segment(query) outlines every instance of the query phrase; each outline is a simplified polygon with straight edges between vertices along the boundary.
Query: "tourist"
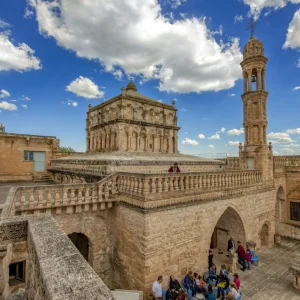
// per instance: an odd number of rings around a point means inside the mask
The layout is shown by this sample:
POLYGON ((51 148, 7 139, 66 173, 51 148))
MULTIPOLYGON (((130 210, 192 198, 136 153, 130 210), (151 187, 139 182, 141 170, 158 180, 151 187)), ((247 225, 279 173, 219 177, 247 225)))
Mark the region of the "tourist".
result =
POLYGON ((212 281, 215 280, 217 283, 218 279, 216 272, 216 266, 213 264, 209 269, 209 275, 208 279, 212 281))
POLYGON ((208 291, 206 295, 206 300, 214 300, 218 299, 216 297, 216 292, 214 292, 212 286, 210 285, 208 285, 208 291))
POLYGON ((166 300, 177 300, 177 294, 175 290, 176 289, 171 289, 169 288, 166 294, 166 300))
POLYGON ((235 283, 234 282, 230 282, 230 291, 232 294, 232 295, 234 298, 236 300, 238 299, 240 295, 238 291, 238 289, 235 283))
POLYGON ((196 282, 197 286, 197 292, 201 293, 205 295, 207 294, 207 285, 205 281, 203 279, 201 275, 198 275, 196 282))
POLYGON ((213 254, 211 249, 209 250, 208 261, 208 268, 211 268, 213 265, 213 254))
POLYGON ((236 252, 238 255, 238 261, 241 266, 242 266, 241 270, 244 271, 246 270, 246 255, 244 247, 242 246, 240 241, 238 241, 237 244, 238 244, 238 248, 237 248, 236 252))
POLYGON ((228 249, 227 247, 228 252, 234 251, 235 247, 235 244, 234 239, 231 235, 231 237, 228 241, 228 249))
POLYGON ((176 279, 175 278, 172 274, 170 277, 170 279, 169 288, 172 289, 176 289, 174 290, 178 293, 181 289, 181 286, 178 280, 176 279))
POLYGON ((152 292, 153 300, 160 300, 164 299, 162 297, 162 286, 163 278, 160 274, 160 276, 158 276, 157 281, 154 282, 152 288, 152 292))
POLYGON ((222 266, 221 264, 220 275, 220 276, 224 275, 224 276, 228 277, 229 274, 227 269, 226 268, 225 264, 223 264, 222 266))
POLYGON ((248 269, 251 270, 252 253, 251 255, 250 250, 247 250, 246 256, 245 256, 247 264, 248 269))
POLYGON ((179 166, 178 168, 178 163, 174 163, 174 165, 169 168, 168 172, 171 173, 179 173, 180 171, 179 166))
POLYGON ((233 282, 235 283, 238 290, 240 289, 240 282, 239 275, 236 273, 233 274, 234 279, 233 282))
POLYGON ((229 285, 229 281, 228 277, 227 277, 223 275, 221 276, 220 277, 220 281, 217 286, 217 295, 218 293, 217 298, 219 298, 221 294, 222 296, 221 300, 224 300, 225 298, 225 292, 227 289, 229 285))
POLYGON ((226 297, 226 300, 235 300, 235 299, 232 293, 230 292, 229 291, 226 297))
POLYGON ((189 289, 192 291, 192 295, 193 297, 196 293, 196 285, 194 280, 193 273, 192 271, 189 271, 187 275, 185 277, 183 281, 184 286, 188 291, 189 289))

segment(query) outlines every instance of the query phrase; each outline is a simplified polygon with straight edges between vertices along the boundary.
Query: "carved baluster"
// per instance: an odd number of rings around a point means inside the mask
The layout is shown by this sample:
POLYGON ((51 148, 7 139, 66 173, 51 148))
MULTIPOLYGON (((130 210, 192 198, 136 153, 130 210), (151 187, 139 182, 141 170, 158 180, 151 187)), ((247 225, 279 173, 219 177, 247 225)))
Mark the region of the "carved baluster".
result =
POLYGON ((172 176, 169 177, 168 186, 168 191, 173 192, 174 188, 173 184, 174 186, 174 177, 172 176))
POLYGON ((179 189, 179 177, 175 176, 177 177, 174 177, 174 191, 178 191, 179 189))
POLYGON ((61 212, 61 204, 60 199, 61 201, 60 196, 60 190, 57 189, 55 192, 55 200, 56 214, 60 214, 61 212))
POLYGON ((163 178, 159 177, 157 179, 157 192, 160 193, 162 192, 162 179, 163 178))
POLYGON ((189 176, 185 176, 184 181, 184 189, 187 190, 189 189, 189 176))
POLYGON ((109 190, 108 183, 104 183, 104 197, 105 201, 108 201, 109 197, 109 190))
POLYGON ((143 178, 143 195, 145 196, 149 194, 149 179, 147 178, 143 178))
POLYGON ((138 195, 142 196, 143 194, 143 182, 141 178, 139 178, 138 181, 138 195))
POLYGON ((170 178, 166 177, 165 176, 163 183, 163 192, 167 192, 168 190, 168 179, 170 178))
POLYGON ((151 193, 156 193, 156 178, 152 178, 151 181, 151 193))
POLYGON ((21 194, 20 203, 20 210, 23 210, 25 207, 26 198, 25 197, 25 193, 26 192, 22 191, 19 193, 21 194))
POLYGON ((203 179, 202 188, 205 189, 206 189, 207 183, 207 176, 205 175, 203 175, 203 179))
POLYGON ((179 181, 179 188, 180 190, 184 190, 184 177, 181 175, 180 174, 179 181))
POLYGON ((114 175, 111 180, 112 187, 111 188, 111 193, 112 195, 116 194, 117 190, 117 185, 116 187, 117 183, 117 179, 114 175))
POLYGON ((99 184, 98 187, 98 202, 102 202, 103 200, 103 184, 99 184))
MULTIPOLYGON (((97 210, 97 199, 98 201, 97 194, 97 186, 95 185, 90 189, 92 189, 91 200, 92 206, 92 210, 97 210)), ((90 204, 82 201, 83 200, 79 200, 79 196, 81 192, 81 190, 79 190, 78 198, 78 202, 84 204, 84 211, 89 211, 90 208, 90 204)))
POLYGON ((29 202, 29 208, 34 208, 34 191, 32 190, 30 191, 29 202))

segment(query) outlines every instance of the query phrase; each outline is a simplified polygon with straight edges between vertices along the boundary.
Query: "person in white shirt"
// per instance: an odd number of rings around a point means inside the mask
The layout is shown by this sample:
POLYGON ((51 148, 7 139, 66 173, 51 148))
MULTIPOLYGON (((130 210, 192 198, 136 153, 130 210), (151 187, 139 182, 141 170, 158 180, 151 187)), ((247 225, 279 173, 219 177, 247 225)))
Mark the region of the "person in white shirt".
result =
POLYGON ((163 279, 161 275, 159 276, 158 277, 157 281, 154 282, 152 288, 152 292, 153 300, 162 300, 162 285, 163 279))
POLYGON ((236 284, 234 282, 230 282, 230 288, 231 286, 230 291, 231 293, 234 298, 234 299, 238 299, 240 295, 240 294, 237 290, 236 284))

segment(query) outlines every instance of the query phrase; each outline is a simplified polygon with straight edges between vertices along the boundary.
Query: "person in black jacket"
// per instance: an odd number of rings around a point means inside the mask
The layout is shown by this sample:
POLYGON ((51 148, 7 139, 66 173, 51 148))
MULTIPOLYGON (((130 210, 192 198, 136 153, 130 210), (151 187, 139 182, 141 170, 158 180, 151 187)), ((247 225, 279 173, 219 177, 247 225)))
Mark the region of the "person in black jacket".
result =
POLYGON ((175 290, 176 289, 168 289, 167 293, 166 294, 166 299, 169 300, 176 300, 177 298, 177 294, 175 290))
POLYGON ((229 241, 228 239, 228 248, 227 249, 229 253, 232 248, 234 250, 236 247, 234 240, 234 239, 232 236, 229 241))
POLYGON ((176 292, 180 292, 179 291, 181 288, 181 286, 177 279, 174 279, 176 278, 172 275, 171 274, 170 279, 169 287, 172 291, 174 289, 176 292))

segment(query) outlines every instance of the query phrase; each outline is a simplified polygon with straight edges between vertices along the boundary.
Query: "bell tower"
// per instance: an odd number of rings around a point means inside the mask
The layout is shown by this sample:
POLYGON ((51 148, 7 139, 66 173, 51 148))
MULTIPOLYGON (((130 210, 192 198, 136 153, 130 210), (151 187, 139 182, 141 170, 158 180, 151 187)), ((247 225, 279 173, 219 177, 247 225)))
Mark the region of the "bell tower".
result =
POLYGON ((268 93, 266 90, 265 76, 266 78, 266 65, 268 60, 264 55, 264 48, 263 43, 254 36, 254 24, 252 20, 251 28, 252 27, 251 37, 244 47, 243 56, 243 60, 241 64, 244 82, 244 91, 242 96, 244 115, 244 121, 243 123, 245 135, 244 147, 240 149, 240 159, 242 160, 242 164, 246 169, 259 170, 263 171, 263 176, 265 179, 272 176, 272 165, 273 161, 272 154, 272 145, 267 143, 267 127, 268 123, 267 118, 267 103, 268 93))

